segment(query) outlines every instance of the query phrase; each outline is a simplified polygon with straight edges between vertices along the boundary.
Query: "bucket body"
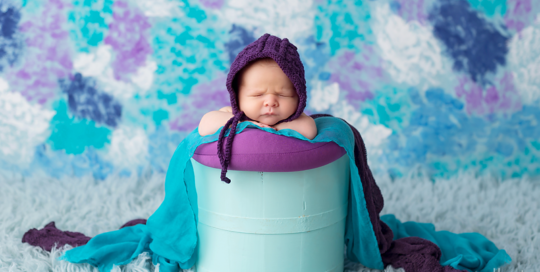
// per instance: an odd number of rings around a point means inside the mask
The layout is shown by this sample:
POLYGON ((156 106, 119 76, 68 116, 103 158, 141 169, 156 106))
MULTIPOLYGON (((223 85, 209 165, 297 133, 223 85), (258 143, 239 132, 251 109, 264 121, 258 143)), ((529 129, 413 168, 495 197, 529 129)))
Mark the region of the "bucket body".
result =
POLYGON ((197 272, 288 271, 300 272, 305 271, 343 271, 343 253, 349 182, 349 157, 345 155, 339 159, 324 166, 308 170, 292 172, 278 172, 228 171, 227 176, 232 180, 229 185, 220 180, 220 169, 205 166, 192 159, 198 203, 198 232, 199 238, 197 268, 197 272))

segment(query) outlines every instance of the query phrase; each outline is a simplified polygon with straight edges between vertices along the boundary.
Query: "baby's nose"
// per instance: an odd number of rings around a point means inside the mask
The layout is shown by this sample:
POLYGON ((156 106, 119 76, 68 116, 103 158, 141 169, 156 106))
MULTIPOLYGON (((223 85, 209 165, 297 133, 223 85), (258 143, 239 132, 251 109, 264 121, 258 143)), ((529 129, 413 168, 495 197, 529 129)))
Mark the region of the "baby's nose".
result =
POLYGON ((266 107, 276 107, 278 106, 278 102, 277 99, 272 96, 269 97, 269 98, 265 100, 264 105, 266 107))

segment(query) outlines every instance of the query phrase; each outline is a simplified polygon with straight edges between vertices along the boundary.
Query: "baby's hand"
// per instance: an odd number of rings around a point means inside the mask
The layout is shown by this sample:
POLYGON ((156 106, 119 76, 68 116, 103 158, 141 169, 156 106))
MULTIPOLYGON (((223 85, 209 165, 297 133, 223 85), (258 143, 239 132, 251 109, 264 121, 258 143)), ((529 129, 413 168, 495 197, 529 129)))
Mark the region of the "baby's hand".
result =
POLYGON ((273 128, 277 130, 290 129, 294 130, 301 134, 308 139, 312 140, 316 137, 317 133, 317 129, 315 121, 309 116, 304 113, 302 113, 300 117, 294 120, 287 122, 283 122, 276 125, 273 128))
POLYGON ((250 122, 260 127, 265 127, 270 128, 275 130, 277 129, 273 127, 256 121, 244 121, 246 122, 250 122))

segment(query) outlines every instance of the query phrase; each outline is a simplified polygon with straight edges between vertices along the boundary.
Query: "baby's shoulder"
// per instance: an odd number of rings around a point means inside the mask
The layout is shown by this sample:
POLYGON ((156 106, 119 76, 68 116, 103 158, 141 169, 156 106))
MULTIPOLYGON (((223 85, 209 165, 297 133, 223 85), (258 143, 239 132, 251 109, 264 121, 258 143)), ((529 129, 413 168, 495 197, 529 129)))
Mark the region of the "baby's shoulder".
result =
POLYGON ((314 124, 314 119, 310 116, 304 113, 302 113, 298 119, 299 119, 305 122, 311 122, 309 123, 313 122, 314 124))
POLYGON ((224 107, 218 110, 224 112, 228 112, 232 113, 232 108, 231 106, 228 106, 224 107))

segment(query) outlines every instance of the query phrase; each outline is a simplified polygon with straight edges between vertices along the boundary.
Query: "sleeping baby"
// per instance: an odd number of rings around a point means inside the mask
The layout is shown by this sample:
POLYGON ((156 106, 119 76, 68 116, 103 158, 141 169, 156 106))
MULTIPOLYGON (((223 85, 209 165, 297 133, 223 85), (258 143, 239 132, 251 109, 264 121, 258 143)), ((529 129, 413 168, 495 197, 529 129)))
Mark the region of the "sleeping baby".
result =
MULTIPOLYGON (((313 139, 317 133, 317 129, 314 120, 303 112, 298 118, 287 122, 279 122, 290 117, 296 112, 298 105, 299 97, 291 81, 274 60, 270 58, 263 58, 251 62, 238 73, 236 78, 233 82, 233 88, 237 94, 238 104, 239 108, 251 122, 261 127, 268 127, 276 130, 289 129, 295 130, 308 139, 313 139)), ((229 120, 233 117, 232 107, 228 106, 216 111, 209 112, 202 117, 199 126, 199 132, 201 136, 213 134, 229 120)))
POLYGON ((231 159, 231 149, 238 122, 249 121, 260 127, 270 128, 276 130, 291 129, 311 140, 317 135, 317 129, 314 120, 303 112, 306 105, 307 94, 304 68, 297 51, 297 47, 290 43, 287 38, 281 39, 270 34, 266 34, 244 48, 237 56, 231 65, 227 78, 226 86, 230 96, 231 106, 207 113, 202 117, 198 129, 200 136, 215 134, 222 126, 218 139, 217 152, 222 167, 221 180, 229 184, 231 180, 226 177, 227 169, 231 159), (230 133, 225 144, 226 131, 230 128, 230 133))

